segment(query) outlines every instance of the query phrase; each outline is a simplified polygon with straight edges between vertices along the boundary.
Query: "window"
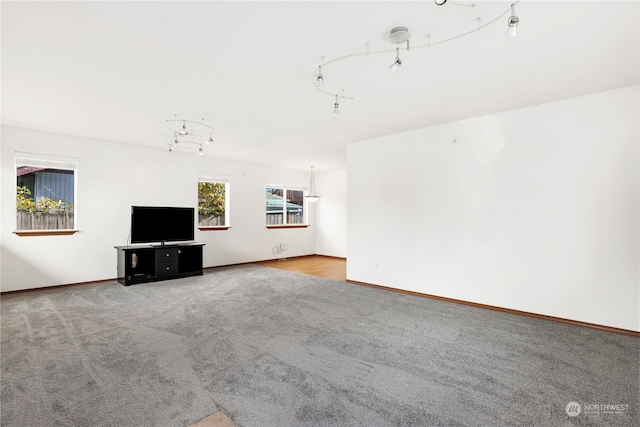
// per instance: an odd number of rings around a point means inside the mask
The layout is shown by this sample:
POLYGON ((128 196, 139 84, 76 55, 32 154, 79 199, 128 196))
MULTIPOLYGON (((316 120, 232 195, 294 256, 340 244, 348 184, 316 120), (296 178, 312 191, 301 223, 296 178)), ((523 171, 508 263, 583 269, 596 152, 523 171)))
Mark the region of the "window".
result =
POLYGON ((289 189, 274 187, 266 187, 266 225, 305 225, 304 206, 304 190, 289 189))
POLYGON ((76 218, 75 213, 76 187, 76 161, 72 159, 67 159, 48 156, 25 155, 17 155, 15 160, 16 180, 16 234, 74 234, 76 218))
POLYGON ((201 175, 198 181, 198 227, 201 229, 225 229, 229 228, 229 208, 228 203, 229 183, 227 178, 211 176, 201 175))

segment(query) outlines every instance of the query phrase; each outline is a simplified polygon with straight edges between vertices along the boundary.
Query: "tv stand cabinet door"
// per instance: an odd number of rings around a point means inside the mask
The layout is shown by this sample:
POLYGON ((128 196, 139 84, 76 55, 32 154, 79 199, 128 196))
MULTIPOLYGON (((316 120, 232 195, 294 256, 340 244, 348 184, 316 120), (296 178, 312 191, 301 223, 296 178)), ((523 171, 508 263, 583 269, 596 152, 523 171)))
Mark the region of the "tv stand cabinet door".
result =
POLYGON ((203 245, 195 245, 193 246, 183 246, 178 249, 178 272, 181 274, 193 275, 202 274, 203 254, 203 245))

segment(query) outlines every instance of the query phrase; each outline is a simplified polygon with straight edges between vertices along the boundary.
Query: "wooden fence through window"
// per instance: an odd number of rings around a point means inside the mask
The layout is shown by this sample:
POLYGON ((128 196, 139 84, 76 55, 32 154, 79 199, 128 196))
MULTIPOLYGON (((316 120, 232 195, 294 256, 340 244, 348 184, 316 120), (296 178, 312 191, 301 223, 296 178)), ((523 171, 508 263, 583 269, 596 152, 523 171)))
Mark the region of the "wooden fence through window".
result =
POLYGON ((32 212, 18 211, 17 214, 16 230, 41 230, 74 229, 74 212, 58 212, 54 213, 48 212, 32 212))
POLYGON ((198 225, 204 227, 221 226, 225 226, 225 215, 205 215, 199 214, 199 220, 198 225))
MULTIPOLYGON (((283 224, 283 217, 284 219, 283 213, 266 213, 266 225, 276 225, 283 224)), ((287 212, 287 224, 304 224, 304 216, 299 213, 291 213, 287 212)))

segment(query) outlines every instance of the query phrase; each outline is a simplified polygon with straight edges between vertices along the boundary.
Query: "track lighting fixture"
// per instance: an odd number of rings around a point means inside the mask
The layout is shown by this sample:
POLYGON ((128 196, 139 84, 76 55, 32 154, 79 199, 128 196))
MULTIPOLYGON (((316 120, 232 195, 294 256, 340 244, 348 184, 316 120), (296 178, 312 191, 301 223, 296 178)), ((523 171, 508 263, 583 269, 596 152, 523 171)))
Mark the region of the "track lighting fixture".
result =
MULTIPOLYGON (((405 43, 406 41, 407 48, 407 52, 410 47, 409 42, 411 35, 407 28, 403 26, 399 26, 393 28, 390 32, 389 37, 389 41, 396 44, 405 43)), ((402 61, 399 57, 399 46, 396 49, 396 57, 393 63, 389 68, 393 72, 397 71, 400 65, 402 65, 402 61)))
POLYGON ((515 37, 517 34, 517 28, 519 23, 519 19, 515 14, 515 3, 511 5, 511 15, 508 20, 508 27, 506 32, 505 35, 511 37, 515 37))
POLYGON ((402 66, 402 61, 399 57, 399 49, 397 46, 396 51, 396 57, 394 61, 390 66, 389 69, 393 72, 397 71, 401 64, 402 66))
MULTIPOLYGON (((509 16, 506 36, 516 36, 519 19, 515 12, 515 7, 521 0, 512 0, 513 2, 508 9, 504 9, 496 15, 485 20, 485 16, 476 18, 474 28, 461 29, 458 33, 439 40, 433 40, 430 33, 416 45, 412 46, 412 50, 418 49, 423 52, 435 45, 440 45, 467 37, 501 20, 504 16, 509 16)), ((335 91, 324 89, 323 67, 356 57, 382 54, 387 55, 393 51, 387 47, 371 51, 368 41, 360 52, 349 53, 339 57, 333 58, 325 62, 324 57, 321 65, 313 73, 314 83, 318 91, 327 96, 335 96, 333 115, 339 114, 338 96, 335 91)), ((388 41, 395 44, 401 44, 406 42, 406 51, 410 50, 409 44, 411 36, 406 26, 396 26, 388 33, 388 41)), ((391 72, 396 72, 403 62, 399 55, 400 47, 396 47, 396 55, 394 61, 389 67, 391 72)), ((465 4, 455 1, 450 3, 459 6, 466 6, 481 9, 481 2, 469 4, 465 4)), ((443 6, 448 0, 434 0, 437 6, 443 6)), ((353 97, 346 97, 343 94, 342 98, 353 99, 353 97)))
POLYGON ((172 131, 172 137, 168 143, 165 139, 165 144, 169 145, 169 151, 174 151, 173 148, 180 148, 176 151, 188 151, 189 149, 196 150, 199 155, 203 155, 203 142, 209 144, 214 141, 212 135, 215 128, 205 123, 203 118, 202 121, 194 121, 183 119, 172 119, 165 122, 182 122, 182 126, 176 131, 172 131), (190 123, 189 127, 187 127, 186 123, 190 123), (183 138, 188 135, 191 138, 183 138))

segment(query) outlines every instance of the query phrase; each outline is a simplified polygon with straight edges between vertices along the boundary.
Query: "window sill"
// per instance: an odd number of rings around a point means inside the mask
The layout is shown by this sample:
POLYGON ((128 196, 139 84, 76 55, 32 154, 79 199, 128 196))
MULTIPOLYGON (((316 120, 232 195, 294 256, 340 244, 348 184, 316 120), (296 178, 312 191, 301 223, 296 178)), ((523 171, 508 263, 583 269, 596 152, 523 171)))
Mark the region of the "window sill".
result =
POLYGON ((66 235, 70 235, 74 234, 79 231, 75 229, 55 229, 51 230, 20 230, 12 232, 17 235, 22 237, 27 236, 51 236, 66 235))
POLYGON ((291 228, 305 228, 309 227, 309 224, 287 224, 285 225, 266 225, 267 230, 268 229, 272 229, 291 228))
POLYGON ((227 226, 214 226, 210 227, 204 226, 200 226, 197 228, 201 231, 210 231, 223 230, 227 230, 231 227, 227 226))

